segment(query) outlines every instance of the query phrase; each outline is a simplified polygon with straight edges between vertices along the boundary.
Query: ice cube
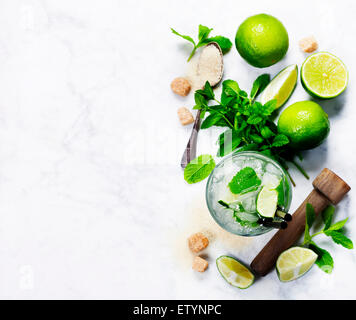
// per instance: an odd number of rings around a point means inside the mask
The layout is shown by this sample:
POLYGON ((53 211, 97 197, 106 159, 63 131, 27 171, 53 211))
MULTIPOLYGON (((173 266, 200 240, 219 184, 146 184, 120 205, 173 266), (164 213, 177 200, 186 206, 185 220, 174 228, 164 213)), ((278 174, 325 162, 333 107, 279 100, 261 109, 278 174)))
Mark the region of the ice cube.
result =
POLYGON ((280 177, 276 176, 276 175, 269 172, 267 172, 263 175, 262 180, 262 185, 264 186, 268 186, 269 189, 273 189, 277 188, 280 183, 281 179, 280 177))

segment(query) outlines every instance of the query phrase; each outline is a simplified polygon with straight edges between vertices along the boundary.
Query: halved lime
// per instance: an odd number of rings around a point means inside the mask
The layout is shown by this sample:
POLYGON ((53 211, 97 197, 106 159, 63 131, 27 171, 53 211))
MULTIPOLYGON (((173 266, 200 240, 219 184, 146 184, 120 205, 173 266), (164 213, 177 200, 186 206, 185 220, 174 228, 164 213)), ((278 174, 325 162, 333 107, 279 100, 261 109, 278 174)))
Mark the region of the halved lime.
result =
POLYGON ((343 92, 347 86, 348 80, 348 72, 344 63, 337 57, 327 52, 318 52, 308 57, 304 62, 301 69, 301 77, 302 85, 310 95, 324 99, 334 98, 343 92))
POLYGON ((278 259, 276 265, 277 272, 279 277, 280 281, 285 282, 291 281, 296 279, 300 277, 308 271, 309 271, 315 262, 318 256, 315 252, 309 249, 301 247, 292 247, 281 254, 278 259))
POLYGON ((273 218, 275 214, 277 208, 278 198, 278 193, 275 189, 271 189, 267 186, 264 186, 261 190, 257 197, 257 211, 261 216, 269 218, 273 218))
POLYGON ((293 92, 295 88, 297 83, 298 73, 298 68, 296 63, 285 68, 276 75, 262 93, 260 101, 263 104, 273 99, 277 100, 277 108, 279 108, 286 102, 293 92))
POLYGON ((242 264, 236 259, 229 256, 220 256, 216 261, 217 268, 224 279, 232 286, 237 287, 241 289, 245 289, 252 285, 254 281, 254 276, 252 272, 248 268, 242 264))

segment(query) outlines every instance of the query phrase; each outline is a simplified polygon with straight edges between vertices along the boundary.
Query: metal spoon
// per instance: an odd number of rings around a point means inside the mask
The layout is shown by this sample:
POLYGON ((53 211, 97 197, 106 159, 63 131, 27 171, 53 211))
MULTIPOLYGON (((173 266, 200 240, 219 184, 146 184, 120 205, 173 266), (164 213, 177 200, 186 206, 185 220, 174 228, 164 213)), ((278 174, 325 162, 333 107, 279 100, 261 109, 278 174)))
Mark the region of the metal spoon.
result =
MULTIPOLYGON (((181 168, 185 168, 190 161, 196 158, 196 154, 197 138, 200 127, 201 120, 200 117, 201 112, 202 111, 198 110, 192 130, 192 132, 190 138, 188 142, 185 150, 182 157, 181 164, 181 168)), ((221 71, 219 75, 217 76, 216 80, 209 84, 213 87, 217 85, 221 80, 223 75, 223 54, 221 49, 217 42, 211 42, 204 47, 203 50, 209 46, 213 45, 213 46, 217 47, 220 53, 222 64, 221 71)), ((197 68, 199 72, 199 60, 198 62, 197 68)))

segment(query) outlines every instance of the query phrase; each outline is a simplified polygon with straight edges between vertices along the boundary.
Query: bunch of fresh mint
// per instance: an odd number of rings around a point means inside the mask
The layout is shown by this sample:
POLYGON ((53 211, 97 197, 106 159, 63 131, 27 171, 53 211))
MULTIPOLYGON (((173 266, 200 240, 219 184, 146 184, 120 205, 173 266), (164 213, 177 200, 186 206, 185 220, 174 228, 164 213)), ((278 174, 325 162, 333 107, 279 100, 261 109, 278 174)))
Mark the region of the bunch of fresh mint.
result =
POLYGON ((306 222, 303 245, 307 246, 317 254, 318 256, 316 263, 323 271, 327 273, 331 273, 333 268, 334 263, 332 257, 328 251, 319 247, 312 239, 318 235, 323 234, 329 237, 337 244, 341 245, 348 249, 353 249, 353 244, 352 240, 345 235, 344 226, 348 219, 345 219, 332 224, 332 220, 334 215, 335 208, 332 206, 327 207, 322 213, 322 218, 324 225, 323 229, 320 231, 311 235, 310 230, 314 222, 316 217, 315 212, 313 206, 309 203, 307 203, 306 208, 306 222))
POLYGON ((189 36, 180 34, 172 28, 171 29, 172 32, 176 35, 192 43, 194 47, 188 59, 189 62, 195 53, 197 49, 211 42, 215 42, 218 43, 224 55, 226 53, 231 49, 232 45, 231 41, 227 38, 222 36, 209 37, 210 32, 214 29, 201 25, 199 25, 198 37, 198 41, 197 43, 189 36))
MULTIPOLYGON (((201 117, 204 118, 206 113, 210 113, 202 123, 201 128, 206 129, 213 126, 224 127, 228 129, 220 135, 218 139, 219 148, 217 155, 221 157, 237 149, 240 151, 258 151, 274 159, 282 165, 288 173, 288 168, 287 161, 294 163, 299 171, 307 178, 309 178, 307 174, 295 160, 297 154, 293 150, 289 148, 289 140, 287 136, 278 133, 277 127, 274 122, 277 100, 271 100, 263 105, 259 102, 255 101, 259 93, 261 93, 271 80, 269 74, 262 74, 254 82, 249 96, 245 91, 240 89, 238 83, 232 80, 225 80, 222 84, 222 91, 220 101, 217 100, 209 82, 206 82, 204 89, 195 91, 195 104, 194 109, 201 109, 201 117), (212 106, 210 102, 216 103, 212 106)), ((293 184, 295 185, 293 179, 290 177, 293 184)))

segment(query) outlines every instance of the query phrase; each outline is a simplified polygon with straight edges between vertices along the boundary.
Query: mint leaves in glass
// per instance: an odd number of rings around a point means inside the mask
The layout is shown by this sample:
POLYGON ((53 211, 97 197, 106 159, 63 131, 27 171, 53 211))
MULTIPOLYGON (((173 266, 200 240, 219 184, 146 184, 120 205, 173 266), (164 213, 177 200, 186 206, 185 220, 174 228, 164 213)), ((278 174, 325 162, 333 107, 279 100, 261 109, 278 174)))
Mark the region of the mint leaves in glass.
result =
POLYGON ((291 200, 291 187, 289 179, 284 170, 277 162, 266 156, 257 152, 246 151, 244 152, 236 152, 228 156, 216 166, 209 178, 206 189, 206 199, 209 210, 213 218, 221 227, 230 232, 238 235, 247 236, 253 236, 265 233, 272 229, 262 225, 259 221, 261 217, 257 210, 257 203, 258 195, 264 187, 276 191, 278 195, 278 206, 285 211, 288 211, 291 200))

